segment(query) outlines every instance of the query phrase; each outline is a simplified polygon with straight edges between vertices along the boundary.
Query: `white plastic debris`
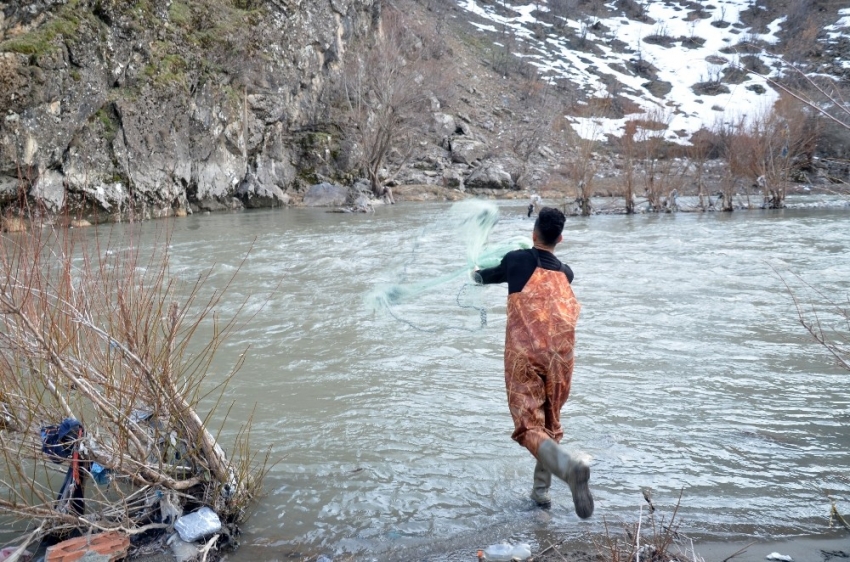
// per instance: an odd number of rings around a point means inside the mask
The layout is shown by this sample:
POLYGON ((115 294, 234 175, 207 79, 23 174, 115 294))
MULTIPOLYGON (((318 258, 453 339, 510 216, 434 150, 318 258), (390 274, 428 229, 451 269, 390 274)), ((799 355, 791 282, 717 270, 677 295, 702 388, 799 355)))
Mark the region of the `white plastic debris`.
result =
POLYGON ((168 524, 174 524, 183 515, 183 511, 176 493, 172 492, 164 493, 160 501, 160 511, 162 520, 168 524))
POLYGON ((523 543, 513 545, 506 543, 502 543, 489 546, 483 552, 485 561, 506 562, 514 560, 527 560, 531 555, 530 545, 523 543))
POLYGON ((792 557, 787 555, 783 555, 777 552, 773 552, 766 557, 767 560, 770 560, 782 562, 793 562, 792 557))
POLYGON ((196 545, 182 540, 176 532, 168 539, 167 544, 171 547, 172 553, 175 558, 176 562, 188 562, 192 560, 196 560, 200 552, 196 545))
POLYGON ((193 542, 212 534, 219 532, 222 526, 220 519, 214 511, 207 507, 203 507, 194 512, 179 518, 175 524, 175 529, 179 534, 181 539, 187 542, 193 542))

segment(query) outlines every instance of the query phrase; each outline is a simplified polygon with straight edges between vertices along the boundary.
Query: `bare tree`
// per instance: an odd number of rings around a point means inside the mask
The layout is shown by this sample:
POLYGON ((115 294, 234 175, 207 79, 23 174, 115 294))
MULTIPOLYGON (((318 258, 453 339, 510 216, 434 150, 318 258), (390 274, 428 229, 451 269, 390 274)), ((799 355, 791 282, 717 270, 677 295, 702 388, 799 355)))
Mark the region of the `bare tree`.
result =
POLYGON ((729 147, 726 152, 727 160, 732 174, 743 179, 746 185, 756 184, 763 191, 764 201, 763 206, 769 208, 784 208, 787 189, 793 170, 810 165, 818 135, 818 123, 814 116, 803 108, 791 98, 780 99, 773 109, 750 120, 741 119, 727 136, 729 147))
POLYGON ((593 159, 593 154, 597 144, 596 134, 587 135, 578 142, 579 150, 571 164, 570 175, 571 179, 576 182, 576 196, 575 203, 579 211, 582 216, 590 216, 593 210, 591 200, 593 192, 593 182, 596 172, 596 165, 593 159))
POLYGON ((385 180, 394 174, 383 175, 382 170, 387 165, 391 152, 396 154, 396 171, 406 163, 412 154, 414 130, 425 112, 439 76, 436 63, 425 56, 424 43, 406 24, 402 13, 388 5, 383 11, 381 29, 371 44, 362 44, 348 50, 345 65, 346 70, 342 77, 343 115, 347 135, 355 147, 355 160, 369 179, 373 192, 380 197, 386 194, 385 180))
POLYGON ((628 121, 625 126, 624 133, 620 141, 621 147, 621 155, 623 159, 623 169, 624 173, 622 194, 625 201, 625 208, 626 214, 634 214, 636 209, 635 178, 634 170, 637 150, 635 136, 637 130, 636 121, 628 121))
POLYGON ((695 176, 694 180, 697 190, 699 208, 704 211, 710 207, 710 195, 707 191, 705 183, 705 171, 707 160, 711 157, 718 157, 712 152, 715 147, 711 140, 713 137, 709 131, 701 130, 692 136, 692 144, 687 149, 687 155, 695 169, 695 176))
POLYGON ((637 147, 636 151, 643 174, 644 194, 651 210, 657 212, 675 210, 675 198, 682 185, 683 178, 686 171, 686 165, 679 159, 671 158, 668 154, 668 144, 663 134, 669 127, 672 115, 662 110, 647 113, 647 118, 636 124, 635 138, 637 147))
POLYGON ((537 73, 527 76, 521 83, 520 91, 516 100, 517 108, 510 112, 504 128, 506 139, 504 146, 497 146, 495 150, 506 149, 518 157, 519 165, 513 177, 516 184, 523 187, 529 183, 534 156, 539 154, 541 149, 552 136, 554 124, 561 113, 561 105, 552 88, 537 73))

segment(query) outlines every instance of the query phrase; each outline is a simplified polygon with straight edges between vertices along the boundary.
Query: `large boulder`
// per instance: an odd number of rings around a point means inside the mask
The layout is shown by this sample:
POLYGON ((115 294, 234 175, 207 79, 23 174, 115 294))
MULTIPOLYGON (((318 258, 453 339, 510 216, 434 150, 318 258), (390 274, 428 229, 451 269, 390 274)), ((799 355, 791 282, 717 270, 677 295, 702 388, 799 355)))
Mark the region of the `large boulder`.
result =
POLYGON ((444 186, 450 188, 457 189, 461 191, 465 191, 464 176, 460 171, 452 168, 446 168, 443 173, 442 177, 444 186))
POLYGON ((470 165, 486 156, 487 150, 487 145, 481 142, 470 139, 460 139, 456 138, 451 140, 451 158, 453 162, 470 165))
POLYGON ((514 186, 514 182, 511 176, 500 164, 491 162, 482 165, 475 169, 466 180, 465 184, 467 188, 474 189, 512 189, 514 186))
POLYGON ((13 177, 0 175, 0 204, 7 203, 15 200, 18 194, 19 179, 13 177))
POLYGON ((433 114, 434 119, 433 124, 433 129, 439 138, 449 137, 456 132, 457 126, 455 118, 453 116, 443 113, 438 112, 433 114))
POLYGON ((252 174, 248 174, 242 181, 237 189, 236 194, 243 202, 246 207, 253 208, 276 207, 286 205, 290 202, 289 196, 275 185, 264 184, 258 181, 256 176, 252 174))
POLYGON ((30 195, 41 202, 52 212, 58 212, 64 207, 65 201, 65 193, 64 176, 59 172, 55 170, 46 170, 39 174, 30 191, 30 195))
POLYGON ((303 204, 308 207, 336 207, 345 205, 349 196, 349 192, 348 188, 335 184, 324 182, 309 187, 303 198, 303 204))

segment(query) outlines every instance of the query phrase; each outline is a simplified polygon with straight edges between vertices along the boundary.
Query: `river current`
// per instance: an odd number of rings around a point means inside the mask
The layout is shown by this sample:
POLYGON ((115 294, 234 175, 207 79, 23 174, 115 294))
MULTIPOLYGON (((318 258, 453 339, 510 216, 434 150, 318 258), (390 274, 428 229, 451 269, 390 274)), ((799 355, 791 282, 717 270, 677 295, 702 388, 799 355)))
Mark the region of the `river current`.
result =
MULTIPOLYGON (((403 271, 412 279, 433 277, 464 266, 464 242, 446 220, 449 204, 402 204, 367 215, 293 209, 189 217, 170 223, 173 272, 190 278, 214 265, 210 286, 220 285, 254 246, 220 309, 226 317, 250 294, 248 311, 257 315, 228 341, 213 369, 223 374, 249 346, 246 363, 228 392, 236 421, 254 413, 253 444, 270 448, 275 463, 265 481, 265 492, 244 528, 241 547, 230 560, 266 560, 319 556, 375 560, 446 559, 447 551, 518 539, 541 547, 545 537, 602 533, 604 523, 636 522, 646 488, 668 519, 681 494, 680 529, 695 536, 718 540, 809 535, 827 531, 831 495, 846 507, 850 499, 850 379, 800 326, 786 280, 805 305, 813 304, 829 323, 823 298, 805 287, 805 282, 846 305, 850 286, 850 212, 843 208, 691 214, 569 217, 557 255, 575 270, 574 290, 582 304, 571 398, 563 410, 564 443, 593 455, 591 487, 596 499, 596 514, 586 522, 575 517, 566 484, 553 484, 553 509, 541 513, 529 501, 533 457, 509 439, 513 428, 506 404, 502 365, 506 286, 470 289, 469 301, 488 310, 486 326, 458 295, 465 282, 461 277, 393 310, 395 317, 370 311, 363 298, 380 283, 395 281, 403 271)), ((517 203, 500 203, 501 218, 490 241, 530 234, 533 223, 517 203)), ((163 223, 146 223, 151 238, 163 223)))

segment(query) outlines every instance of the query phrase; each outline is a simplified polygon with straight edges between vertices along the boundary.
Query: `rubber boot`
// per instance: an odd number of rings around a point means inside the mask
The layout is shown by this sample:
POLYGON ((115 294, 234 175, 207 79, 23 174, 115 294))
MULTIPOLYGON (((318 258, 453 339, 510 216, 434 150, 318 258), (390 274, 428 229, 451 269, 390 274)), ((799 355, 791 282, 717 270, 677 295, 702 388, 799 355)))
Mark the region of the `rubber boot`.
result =
POLYGON ((590 475, 589 458, 586 454, 569 454, 564 450, 553 440, 549 439, 540 444, 537 457, 541 464, 550 472, 567 483, 571 491, 576 513, 580 518, 585 519, 592 515, 594 508, 594 503, 588 485, 590 475))
POLYGON ((551 505, 551 499, 549 491, 552 473, 543 466, 538 459, 534 471, 534 477, 533 488, 530 497, 534 501, 541 507, 546 508, 551 505))

